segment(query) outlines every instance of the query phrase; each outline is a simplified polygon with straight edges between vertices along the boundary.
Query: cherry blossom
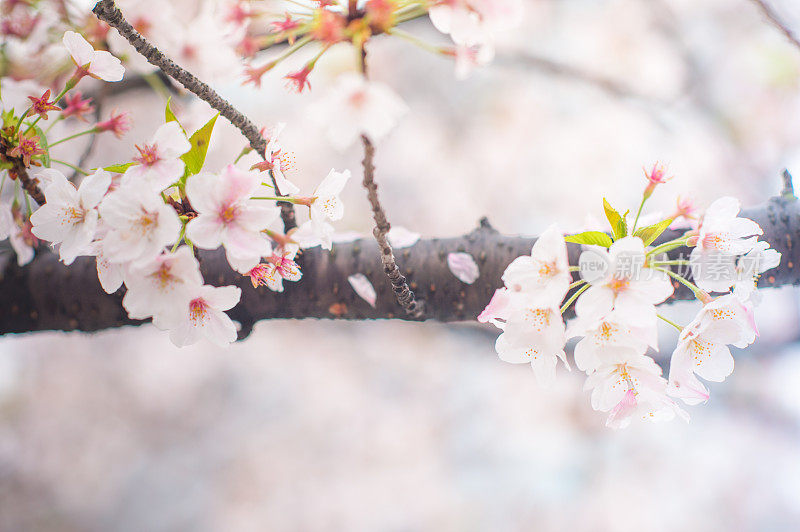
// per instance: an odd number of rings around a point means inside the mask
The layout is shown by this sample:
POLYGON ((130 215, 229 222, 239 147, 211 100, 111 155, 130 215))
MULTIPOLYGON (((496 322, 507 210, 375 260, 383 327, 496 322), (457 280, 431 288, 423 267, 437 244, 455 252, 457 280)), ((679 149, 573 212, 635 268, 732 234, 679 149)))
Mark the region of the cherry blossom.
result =
POLYGON ((522 1, 516 0, 443 0, 432 6, 429 11, 430 20, 436 28, 443 33, 449 34, 455 43, 468 46, 483 44, 491 41, 491 33, 511 29, 520 23, 522 15, 522 1))
POLYGON ((651 421, 666 421, 674 418, 676 414, 688 421, 688 416, 666 394, 667 382, 661 375, 661 368, 648 356, 630 350, 619 352, 587 378, 584 388, 592 391, 591 398, 592 407, 596 410, 610 413, 606 424, 611 427, 620 428, 627 426, 634 417, 651 421))
POLYGON ((195 344, 202 336, 217 346, 225 347, 237 339, 237 328, 224 311, 230 310, 240 301, 241 291, 238 287, 232 286, 215 287, 210 285, 196 286, 192 285, 190 289, 188 302, 181 306, 176 305, 169 308, 177 314, 168 321, 175 323, 170 329, 170 339, 176 346, 180 347, 195 344))
POLYGON ((559 358, 567 365, 564 349, 565 341, 565 326, 558 307, 539 307, 527 305, 512 310, 504 326, 504 331, 496 340, 496 350, 501 360, 512 363, 530 363, 540 383, 547 386, 554 379, 556 365, 559 358))
POLYGON ((173 208, 165 204, 161 198, 148 187, 128 183, 109 193, 99 206, 99 212, 103 223, 109 231, 103 239, 103 254, 110 262, 117 263, 135 261, 146 261, 154 259, 165 246, 172 243, 177 239, 181 226, 181 222, 173 208))
POLYGON ((565 239, 554 224, 546 229, 533 245, 530 256, 522 256, 515 259, 506 269, 502 277, 505 286, 511 290, 518 292, 525 292, 529 298, 540 301, 544 305, 559 305, 566 294, 571 281, 565 239))
POLYGON ((588 374, 592 373, 605 362, 621 352, 633 352, 644 355, 648 347, 657 348, 656 330, 655 323, 642 326, 632 325, 619 318, 614 310, 610 314, 600 319, 590 320, 578 317, 570 323, 566 333, 568 338, 576 336, 584 336, 574 348, 574 359, 577 367, 588 374))
POLYGON ((185 164, 179 157, 190 150, 191 146, 179 124, 175 120, 164 124, 157 129, 150 143, 142 147, 136 146, 140 154, 132 160, 137 163, 129 167, 124 174, 123 183, 132 183, 138 186, 142 182, 147 183, 154 192, 160 192, 174 183, 184 174, 185 164))
POLYGON ((278 142, 278 137, 285 127, 285 123, 278 123, 270 134, 265 154, 265 161, 256 165, 265 164, 265 169, 271 170, 277 186, 281 193, 285 195, 295 194, 301 190, 293 183, 287 179, 285 174, 290 165, 287 154, 281 147, 278 142))
POLYGON ((119 60, 107 51, 97 51, 78 33, 68 30, 64 35, 62 41, 79 70, 79 76, 86 75, 109 82, 114 82, 122 80, 124 73, 124 68, 119 60))
POLYGON ((764 241, 758 241, 752 249, 738 259, 735 270, 736 276, 734 286, 734 292, 741 300, 747 300, 756 288, 756 283, 760 274, 778 266, 780 264, 781 254, 775 250, 770 248, 769 244, 764 241))
POLYGON ((346 73, 339 76, 334 87, 314 107, 312 116, 316 117, 325 127, 329 141, 337 149, 342 151, 358 140, 361 135, 367 135, 374 143, 385 137, 394 127, 400 118, 408 112, 408 106, 387 86, 379 82, 369 81, 359 74, 353 73, 346 73))
POLYGON ((164 251, 152 260, 131 265, 125 278, 127 291, 123 299, 123 305, 132 319, 140 319, 153 318, 153 324, 162 329, 170 329, 178 326, 180 313, 175 310, 184 308, 196 293, 195 289, 201 285, 203 281, 197 261, 187 246, 182 246, 174 253, 164 251))
POLYGON ((339 195, 351 176, 350 171, 338 172, 332 169, 315 190, 312 196, 310 204, 310 228, 314 236, 320 240, 324 249, 331 249, 332 227, 326 222, 340 220, 344 214, 344 205, 339 195))
POLYGON ((288 243, 278 248, 271 256, 267 258, 267 262, 260 263, 250 270, 247 275, 249 276, 254 287, 261 285, 266 286, 271 290, 277 292, 283 292, 283 280, 295 282, 302 278, 302 273, 299 266, 294 260, 299 250, 299 246, 296 244, 288 243))
POLYGON ((651 321, 655 311, 655 305, 662 302, 672 295, 674 289, 666 273, 649 268, 644 268, 645 251, 643 241, 637 237, 624 237, 613 243, 607 252, 601 248, 594 250, 601 259, 607 261, 608 266, 604 275, 597 280, 590 281, 591 286, 579 298, 576 305, 576 313, 583 318, 600 318, 614 309, 622 319, 632 322, 651 321))
POLYGON ((100 169, 84 179, 78 189, 61 174, 44 189, 46 204, 33 213, 30 219, 33 226, 32 232, 36 236, 54 244, 60 243, 59 252, 62 262, 69 265, 80 255, 90 254, 89 247, 95 236, 99 218, 97 207, 111 185, 111 175, 104 170, 100 169))
POLYGON ((220 175, 203 173, 192 176, 187 180, 186 189, 188 199, 199 215, 187 224, 186 235, 196 246, 207 249, 215 249, 221 245, 225 247, 227 258, 232 267, 240 273, 247 273, 257 265, 262 256, 271 255, 271 245, 262 231, 279 217, 280 210, 274 204, 269 205, 262 201, 250 199, 262 182, 258 173, 243 171, 229 164, 220 175))
POLYGON ((110 261, 103 251, 103 247, 102 236, 92 243, 92 254, 95 255, 97 273, 102 289, 109 294, 114 293, 120 288, 124 281, 127 268, 127 265, 123 263, 115 263, 110 261))

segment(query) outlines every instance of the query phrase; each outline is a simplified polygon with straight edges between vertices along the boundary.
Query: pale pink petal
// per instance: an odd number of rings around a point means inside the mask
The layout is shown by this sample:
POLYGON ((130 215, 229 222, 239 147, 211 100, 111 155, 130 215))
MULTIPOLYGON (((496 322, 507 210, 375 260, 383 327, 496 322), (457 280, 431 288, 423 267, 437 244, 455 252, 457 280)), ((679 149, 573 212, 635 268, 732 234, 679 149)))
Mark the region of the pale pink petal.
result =
POLYGON ((449 253, 447 257, 447 263, 450 270, 459 280, 467 284, 473 284, 478 278, 480 274, 478 265, 470 254, 462 252, 456 253, 449 253))

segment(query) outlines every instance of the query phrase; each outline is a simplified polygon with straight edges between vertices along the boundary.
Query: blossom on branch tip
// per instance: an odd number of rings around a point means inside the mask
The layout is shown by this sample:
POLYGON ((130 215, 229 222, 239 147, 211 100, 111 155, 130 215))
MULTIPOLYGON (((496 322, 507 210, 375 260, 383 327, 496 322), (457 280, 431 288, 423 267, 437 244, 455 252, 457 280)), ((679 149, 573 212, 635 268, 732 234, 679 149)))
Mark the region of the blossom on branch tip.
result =
POLYGON ((241 295, 240 288, 233 286, 214 287, 210 285, 194 286, 190 288, 188 302, 182 306, 169 307, 176 315, 169 320, 174 324, 170 327, 170 339, 176 346, 181 347, 193 344, 203 337, 219 347, 225 347, 236 340, 237 334, 236 326, 224 311, 230 310, 239 302, 241 295))
MULTIPOLYGON (((516 308, 512 309, 504 326, 504 331, 496 340, 496 350, 501 360, 512 363, 530 363, 540 384, 547 386, 554 380, 558 358, 568 367, 564 350, 565 340, 565 324, 557 307, 540 307, 528 304, 521 304, 516 308)), ((510 305, 515 305, 519 301, 512 301, 510 305)))
POLYGON ((229 164, 220 175, 203 173, 192 176, 187 180, 186 189, 187 197, 199 215, 188 222, 185 235, 198 247, 206 249, 215 249, 221 245, 225 247, 227 259, 233 268, 240 273, 247 273, 257 265, 262 257, 271 254, 271 246, 266 236, 262 233, 279 215, 279 208, 273 204, 269 205, 263 201, 250 199, 261 184, 261 178, 257 172, 245 172, 229 164))
POLYGON ((32 232, 37 237, 55 244, 60 244, 59 253, 62 262, 67 265, 71 264, 77 256, 91 254, 90 246, 96 234, 99 217, 97 207, 106 193, 111 183, 111 176, 106 170, 98 169, 95 173, 85 177, 77 189, 62 174, 44 188, 46 203, 33 213, 30 219, 33 226, 32 232))
POLYGON ((12 149, 8 151, 8 156, 15 157, 22 159, 24 166, 29 167, 34 157, 44 154, 45 150, 40 145, 40 140, 39 136, 35 135, 33 130, 27 133, 20 133, 16 138, 17 144, 12 149))
POLYGON ((513 260, 503 273, 502 280, 507 288, 515 292, 525 292, 532 300, 537 301, 544 305, 558 306, 566 294, 571 280, 565 240, 562 234, 554 224, 546 229, 533 245, 530 255, 521 256, 513 260))
POLYGON ((104 256, 114 263, 120 263, 133 261, 140 262, 153 260, 166 245, 174 243, 179 235, 181 223, 174 209, 165 203, 160 196, 149 188, 136 184, 127 183, 107 194, 99 206, 99 211, 103 224, 108 230, 102 241, 104 256))
POLYGON ((31 101, 31 107, 29 112, 29 116, 38 115, 41 119, 46 120, 48 119, 47 112, 56 110, 60 112, 61 108, 54 104, 57 102, 50 102, 49 100, 51 91, 48 88, 41 97, 27 96, 31 101))
POLYGON ((203 281, 197 260, 187 246, 180 246, 175 253, 164 251, 149 261, 131 265, 125 277, 125 283, 127 290, 122 302, 130 318, 139 319, 153 318, 153 322, 159 329, 170 329, 178 325, 182 315, 181 310, 188 304, 196 289, 203 281))
POLYGON ((124 68, 119 59, 106 51, 96 50, 78 33, 68 30, 64 35, 62 41, 78 68, 77 76, 89 75, 95 78, 110 82, 121 81, 124 75, 124 68))
POLYGON ((109 118, 102 122, 98 122, 95 126, 96 132, 104 132, 109 131, 113 133, 118 139, 123 137, 131 128, 131 120, 128 112, 118 112, 114 110, 109 118))
POLYGON ((179 157, 190 150, 191 146, 179 124, 175 120, 164 124, 157 129, 150 143, 142 147, 136 146, 140 154, 132 159, 135 163, 127 169, 123 178, 123 184, 130 183, 140 186, 143 180, 154 192, 160 192, 174 183, 183 176, 185 164, 179 157))
POLYGON ((68 94, 64 98, 66 105, 62 112, 62 117, 67 118, 73 116, 85 122, 86 120, 85 116, 93 111, 94 108, 91 103, 93 98, 88 98, 84 99, 80 91, 75 91, 72 95, 68 94))

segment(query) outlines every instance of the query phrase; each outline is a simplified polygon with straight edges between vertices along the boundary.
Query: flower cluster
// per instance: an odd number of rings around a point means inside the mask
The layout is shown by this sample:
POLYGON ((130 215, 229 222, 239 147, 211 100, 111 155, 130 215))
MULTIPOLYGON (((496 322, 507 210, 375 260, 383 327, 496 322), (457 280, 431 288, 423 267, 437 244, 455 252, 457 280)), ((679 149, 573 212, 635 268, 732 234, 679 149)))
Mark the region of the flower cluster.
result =
MULTIPOLYGON (((608 414, 607 426, 624 427, 634 418, 656 421, 688 416, 675 399, 691 405, 709 400, 709 391, 698 378, 720 382, 734 370, 729 344, 742 349, 753 342, 758 334, 753 316, 755 283, 759 274, 778 265, 781 255, 755 236, 763 233, 755 221, 738 216, 739 204, 733 198, 723 198, 710 205, 697 227, 659 245, 651 245, 675 220, 671 218, 637 229, 638 217, 656 185, 664 182, 662 170, 655 178, 657 167, 651 173, 634 223, 603 201, 611 232, 589 231, 565 238, 555 226, 548 228, 535 243, 530 255, 516 258, 501 276, 505 287, 499 288, 477 320, 494 324, 503 331, 495 345, 500 359, 514 363, 530 363, 541 383, 552 382, 559 358, 569 368, 564 350, 568 338, 579 338, 574 348, 574 365, 586 374, 585 389, 591 390, 591 407, 608 414), (658 314, 657 306, 673 296, 672 279, 690 289, 703 305, 695 319, 683 327, 658 314), (657 325, 659 317, 681 331, 671 359, 668 380, 648 352, 658 350, 657 325), (577 265, 569 266, 566 242, 584 245, 577 265), (711 259, 720 255, 733 268, 708 271, 711 259), (667 253, 686 246, 693 247, 689 259, 672 259, 667 253), (672 269, 683 266, 695 273, 693 282, 672 269), (575 316, 567 327, 562 317, 573 304, 575 316)), ((678 211, 688 218, 686 205, 678 211)))
POLYGON ((334 231, 330 222, 341 219, 345 211, 340 195, 351 173, 332 170, 310 196, 296 196, 300 189, 288 180, 289 156, 277 139, 283 125, 271 129, 263 161, 248 168, 231 164, 215 172, 203 167, 217 115, 192 134, 188 134, 167 103, 164 122, 147 142, 135 146, 128 161, 88 171, 75 167, 76 175, 83 174, 78 186, 51 165, 57 161, 49 157, 49 148, 83 135, 112 131, 121 135, 127 127, 124 114, 114 113, 111 118, 72 135, 54 141, 36 124, 53 112, 60 113, 58 119, 83 118, 90 103, 77 92, 69 93, 86 75, 107 81, 121 80, 124 70, 119 61, 108 52, 94 49, 79 33, 67 32, 62 40, 74 61, 74 73, 51 101, 49 88, 41 97, 28 97, 24 104, 4 107, 0 157, 3 185, 9 180, 32 182, 40 188, 44 197, 31 196, 27 187, 15 186, 12 203, 0 205, 0 238, 9 238, 21 265, 33 259, 36 247, 45 242, 57 250, 61 261, 68 266, 81 256, 95 257, 99 283, 108 294, 126 286, 122 303, 131 319, 151 319, 157 328, 168 330, 172 341, 181 347, 204 337, 221 346, 237 339, 236 325, 226 313, 238 305, 242 292, 240 286, 215 286, 205 283, 196 254, 198 249, 222 249, 240 284, 283 292, 285 282, 298 282, 303 275, 296 259, 302 248, 319 245, 330 250, 334 231), (308 207, 309 219, 297 229, 284 233, 277 201, 285 201, 308 207), (63 109, 55 104, 63 99, 67 103, 63 109))

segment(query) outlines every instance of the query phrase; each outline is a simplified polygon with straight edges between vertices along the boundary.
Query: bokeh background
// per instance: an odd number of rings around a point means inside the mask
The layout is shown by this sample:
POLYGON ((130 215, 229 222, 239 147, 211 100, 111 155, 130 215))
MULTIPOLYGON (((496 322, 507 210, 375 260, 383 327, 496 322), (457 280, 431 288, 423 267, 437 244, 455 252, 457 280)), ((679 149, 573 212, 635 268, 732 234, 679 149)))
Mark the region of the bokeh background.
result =
MULTIPOLYGON (((205 344, 175 349, 165 334, 148 325, 90 334, 41 333, 0 338, 0 530, 117 531, 195 531, 728 530, 800 530, 800 333, 797 291, 789 287, 766 292, 756 314, 762 337, 753 347, 735 352, 736 370, 723 384, 712 384, 709 404, 690 408, 690 424, 634 425, 620 432, 604 428, 604 416, 591 410, 580 374, 561 371, 553 389, 540 390, 529 367, 504 364, 494 354, 495 330, 470 323, 450 325, 393 322, 275 321, 258 323, 251 337, 224 350, 205 344)), ((600 197, 633 209, 643 186, 642 166, 666 161, 675 178, 651 199, 655 211, 672 212, 677 196, 691 197, 701 206, 724 194, 755 206, 779 191, 781 168, 800 169, 800 50, 768 23, 753 0, 527 0, 520 30, 501 37, 495 62, 462 81, 454 79, 452 62, 400 41, 378 37, 370 46, 371 75, 395 88, 411 111, 378 149, 378 182, 391 222, 428 236, 453 236, 470 231, 484 214, 502 233, 534 235, 554 221, 566 229, 579 229, 602 217, 600 197)), ((287 121, 283 144, 297 157, 292 179, 309 192, 332 167, 358 172, 359 150, 338 153, 329 146, 308 110, 339 72, 354 68, 354 54, 345 45, 324 56, 311 78, 313 91, 299 95, 286 91, 280 76, 303 65, 302 53, 264 78, 262 90, 242 87, 232 70, 212 84, 261 125, 287 121)), ((100 138, 87 165, 118 163, 152 135, 161 118, 162 96, 146 87, 107 97, 104 109, 130 110, 136 127, 122 140, 100 138)), ((371 215, 356 178, 345 192, 346 216, 336 229, 369 235, 371 215)), ((244 145, 236 130, 219 121, 207 163, 216 169, 231 161, 244 145)), ((173 102, 188 130, 212 114, 204 104, 176 95, 173 102)), ((792 0, 770 4, 789 26, 800 30, 800 6, 792 0)), ((444 41, 426 20, 409 23, 408 30, 432 42, 444 41)), ((697 308, 683 303, 667 310, 674 318, 687 323, 697 308)), ((665 328, 660 336, 667 358, 675 335, 665 328)), ((64 147, 61 157, 73 161, 80 148, 64 147)))

